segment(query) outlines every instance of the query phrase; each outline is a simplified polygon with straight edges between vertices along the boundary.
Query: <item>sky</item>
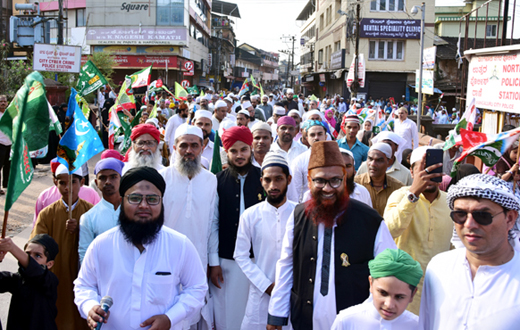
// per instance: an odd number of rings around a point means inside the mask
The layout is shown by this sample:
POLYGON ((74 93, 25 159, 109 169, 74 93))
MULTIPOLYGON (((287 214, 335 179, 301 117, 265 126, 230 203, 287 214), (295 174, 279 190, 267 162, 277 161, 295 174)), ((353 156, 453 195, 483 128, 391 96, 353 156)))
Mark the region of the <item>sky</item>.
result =
MULTIPOLYGON (((292 45, 288 43, 284 43, 281 39, 282 35, 296 37, 295 48, 296 57, 294 62, 298 63, 299 32, 303 22, 296 21, 296 17, 300 14, 308 0, 228 0, 226 1, 238 4, 241 19, 231 18, 235 23, 235 31, 238 45, 243 43, 247 43, 257 48, 267 51, 279 53, 280 50, 290 50, 292 45)), ((459 5, 463 3, 463 0, 435 0, 437 6, 452 5, 459 5)), ((517 1, 516 16, 518 22, 520 22, 520 1, 517 1)), ((516 23, 515 37, 520 39, 520 23, 516 23)), ((281 59, 287 59, 286 55, 280 53, 281 59)), ((510 1, 510 6, 512 10, 514 1, 510 1)), ((369 0, 364 1, 369 4, 369 0)))

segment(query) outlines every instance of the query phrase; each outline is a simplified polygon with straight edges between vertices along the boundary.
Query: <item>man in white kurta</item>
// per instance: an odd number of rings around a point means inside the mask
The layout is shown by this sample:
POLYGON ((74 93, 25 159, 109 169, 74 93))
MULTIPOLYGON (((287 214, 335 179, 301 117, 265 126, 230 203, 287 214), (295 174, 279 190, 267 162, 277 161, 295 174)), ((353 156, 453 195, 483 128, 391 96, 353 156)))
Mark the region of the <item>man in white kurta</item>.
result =
POLYGON ((407 118, 408 112, 406 108, 402 107, 397 112, 399 119, 395 121, 395 133, 402 137, 406 142, 403 149, 414 149, 419 146, 419 142, 418 129, 416 123, 411 120, 407 118))
POLYGON ((106 322, 103 326, 103 330, 139 329, 151 327, 157 329, 184 329, 188 327, 187 321, 202 308, 207 290, 207 279, 196 250, 187 237, 169 228, 163 226, 164 217, 161 213, 166 183, 158 172, 150 167, 138 167, 128 171, 122 178, 119 191, 123 197, 120 216, 120 226, 111 229, 96 238, 89 247, 78 276, 74 283, 75 302, 82 317, 86 319, 90 327, 94 328, 98 322, 106 322), (114 302, 109 315, 100 308, 100 298, 109 295, 114 302))
POLYGON ((277 131, 278 139, 272 143, 271 147, 271 151, 275 151, 284 154, 287 159, 289 164, 293 162, 296 157, 308 150, 309 149, 293 140, 295 135, 299 130, 294 119, 288 116, 284 116, 279 119, 276 125, 277 127, 277 131))
POLYGON ((179 108, 178 113, 169 118, 165 128, 165 132, 164 139, 168 146, 171 155, 174 153, 173 149, 175 132, 179 126, 186 122, 189 110, 184 103, 182 108, 179 108))
POLYGON ((245 210, 240 219, 234 255, 235 260, 250 282, 249 293, 245 315, 241 326, 241 330, 265 330, 267 323, 267 316, 270 294, 274 285, 276 265, 274 261, 279 258, 287 221, 297 203, 287 200, 286 194, 291 178, 287 161, 283 155, 271 152, 264 159, 262 167, 262 185, 267 194, 267 199, 245 210), (255 258, 251 259, 249 254, 252 247, 255 258))
POLYGON ((496 329, 518 329, 520 322, 520 257, 517 251, 513 249, 508 240, 508 234, 514 227, 520 208, 520 203, 508 183, 498 178, 484 174, 474 174, 464 178, 450 188, 447 199, 458 236, 465 247, 442 253, 432 258, 427 268, 424 282, 420 313, 421 330, 456 329, 481 330, 496 329))

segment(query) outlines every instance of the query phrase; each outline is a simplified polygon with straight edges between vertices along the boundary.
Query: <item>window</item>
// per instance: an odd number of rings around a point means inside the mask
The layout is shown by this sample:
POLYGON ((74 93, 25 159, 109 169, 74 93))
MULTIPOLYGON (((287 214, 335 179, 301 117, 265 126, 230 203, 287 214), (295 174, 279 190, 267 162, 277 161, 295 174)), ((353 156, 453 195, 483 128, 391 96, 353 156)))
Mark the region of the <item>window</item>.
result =
POLYGON ((200 0, 190 0, 190 7, 193 8, 196 13, 201 19, 204 23, 205 22, 207 21, 207 17, 208 9, 204 1, 200 0))
POLYGON ((340 50, 341 50, 341 41, 338 41, 334 43, 334 52, 336 52, 340 50))
POLYGON ((405 5, 405 0, 372 0, 370 6, 370 10, 373 11, 404 11, 405 5))
POLYGON ((332 6, 329 6, 326 11, 326 26, 327 26, 331 23, 332 19, 332 6))
POLYGON ((323 49, 320 49, 318 53, 318 64, 321 65, 323 64, 323 49))
POLYGON ((320 30, 323 30, 324 28, 324 14, 321 14, 320 17, 320 30))
POLYGON ((486 28, 486 37, 496 37, 497 35, 497 25, 487 25, 486 28))
POLYGON ((82 8, 84 9, 77 9, 76 12, 76 27, 85 27, 86 25, 86 9, 82 8))
POLYGON ((369 60, 404 60, 404 41, 396 41, 374 40, 369 41, 369 60))
POLYGON ((157 25, 165 25, 169 26, 176 25, 184 25, 184 0, 157 0, 157 25))
POLYGON ((209 40, 206 36, 206 35, 201 32, 195 25, 194 23, 190 22, 189 33, 191 37, 192 37, 207 47, 209 46, 209 40))
POLYGON ((338 12, 340 9, 341 11, 341 0, 335 0, 335 18, 336 20, 339 19, 340 15, 338 12))

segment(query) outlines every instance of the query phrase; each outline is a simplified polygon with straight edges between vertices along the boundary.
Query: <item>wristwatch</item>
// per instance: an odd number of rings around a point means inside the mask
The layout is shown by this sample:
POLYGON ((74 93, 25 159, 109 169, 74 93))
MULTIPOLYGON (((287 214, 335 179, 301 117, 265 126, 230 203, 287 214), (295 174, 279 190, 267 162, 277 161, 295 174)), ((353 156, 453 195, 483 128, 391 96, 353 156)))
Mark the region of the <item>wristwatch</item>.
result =
POLYGON ((416 203, 419 199, 419 197, 418 197, 414 194, 412 192, 408 191, 407 197, 410 202, 412 203, 416 203))

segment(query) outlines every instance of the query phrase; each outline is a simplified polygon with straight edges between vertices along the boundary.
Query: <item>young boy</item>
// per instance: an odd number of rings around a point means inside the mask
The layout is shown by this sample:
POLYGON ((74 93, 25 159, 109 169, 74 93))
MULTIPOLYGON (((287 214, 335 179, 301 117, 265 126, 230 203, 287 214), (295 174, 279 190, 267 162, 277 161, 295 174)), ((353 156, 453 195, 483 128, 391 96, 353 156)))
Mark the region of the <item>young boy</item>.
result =
POLYGON ((54 264, 54 260, 59 250, 58 245, 53 238, 46 234, 40 234, 32 238, 24 247, 25 252, 13 243, 11 238, 0 239, 0 262, 4 258, 6 253, 10 252, 19 262, 19 269, 18 273, 0 272, 0 293, 8 292, 12 294, 8 317, 7 330, 13 330, 46 329, 53 330, 57 329, 55 322, 57 311, 56 304, 58 280, 55 274, 49 270, 54 264))
POLYGON ((367 300, 360 304, 341 311, 336 318, 331 330, 372 330, 386 328, 405 330, 414 330, 419 329, 418 316, 406 310, 407 306, 411 303, 417 290, 417 286, 423 274, 420 264, 404 251, 397 249, 387 249, 374 258, 369 263, 370 274, 369 278, 371 295, 367 300))

